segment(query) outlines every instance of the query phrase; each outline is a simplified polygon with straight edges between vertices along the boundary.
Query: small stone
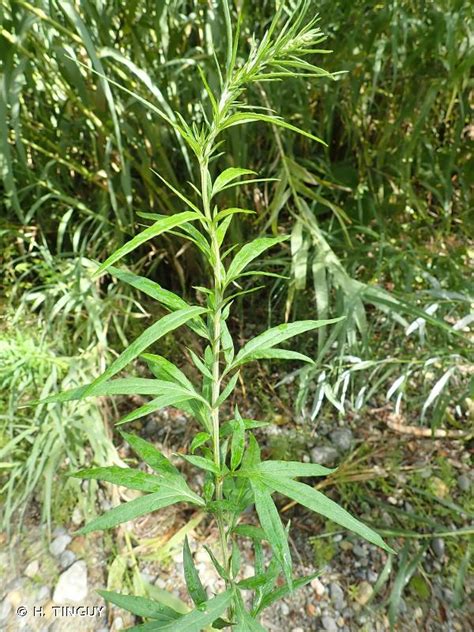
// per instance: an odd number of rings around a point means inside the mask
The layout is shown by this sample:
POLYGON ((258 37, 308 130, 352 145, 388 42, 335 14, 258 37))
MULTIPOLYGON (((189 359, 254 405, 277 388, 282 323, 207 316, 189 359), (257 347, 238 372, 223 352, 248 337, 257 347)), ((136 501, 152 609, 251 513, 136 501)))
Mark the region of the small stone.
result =
POLYGON ((344 540, 340 542, 340 548, 344 551, 349 551, 353 549, 353 545, 350 541, 346 540, 344 540))
POLYGON ((329 590, 332 602, 334 603, 335 607, 338 611, 342 610, 344 606, 344 593, 341 587, 336 583, 334 582, 330 584, 329 590))
POLYGON ((28 564, 23 574, 31 579, 35 577, 38 574, 39 570, 39 562, 36 560, 34 560, 28 564))
POLYGON ((204 548, 200 548, 196 553, 194 556, 196 563, 202 563, 209 564, 209 556, 205 550, 204 548))
POLYGON ((367 553, 366 549, 361 546, 357 544, 355 544, 352 549, 354 554, 359 558, 368 556, 367 555, 367 553))
POLYGON ((363 581, 359 584, 357 594, 355 598, 357 602, 361 605, 366 605, 372 596, 373 592, 373 587, 367 581, 363 581))
POLYGON ((341 615, 336 621, 338 627, 343 628, 345 624, 345 620, 344 619, 341 615))
POLYGON ((317 614, 317 608, 312 603, 308 603, 306 607, 306 612, 308 616, 313 617, 317 614))
POLYGON ((52 555, 56 557, 61 555, 73 538, 67 534, 62 534, 55 538, 51 543, 49 547, 49 550, 52 555))
POLYGON ((300 627, 296 627, 291 630, 291 632, 304 632, 303 628, 300 627))
POLYGON ((370 583, 375 584, 378 578, 378 574, 375 572, 371 570, 368 570, 367 573, 367 579, 370 583))
POLYGON ((445 547, 444 539, 436 537, 432 539, 431 543, 431 547, 434 554, 437 558, 441 559, 444 557, 445 547))
POLYGON ((77 603, 84 601, 88 593, 87 570, 86 563, 82 560, 76 562, 68 569, 60 575, 59 580, 54 591, 53 597, 53 601, 57 603, 62 603, 72 601, 77 603))
POLYGON ((73 564, 76 559, 76 555, 71 551, 66 549, 60 556, 59 559, 59 564, 61 569, 64 570, 68 568, 73 564))
POLYGON ((465 492, 469 491, 471 484, 470 480, 468 476, 464 474, 463 474, 458 477, 457 482, 458 486, 461 491, 465 492))
POLYGON ((284 602, 283 601, 280 605, 280 610, 283 616, 288 616, 290 612, 290 609, 288 605, 284 602))
POLYGON ((155 586, 163 590, 166 588, 166 582, 162 578, 158 578, 155 582, 155 586))
POLYGON ((318 578, 314 578, 311 582, 310 584, 313 589, 318 597, 322 597, 322 594, 323 596, 325 592, 325 588, 324 586, 318 578))
POLYGON ((323 465, 330 465, 334 463, 338 458, 338 453, 336 449, 332 447, 326 446, 312 448, 310 452, 311 461, 318 464, 323 465))
POLYGON ((40 586, 36 593, 36 604, 40 605, 44 605, 47 601, 49 601, 51 595, 51 591, 49 587, 45 585, 41 586, 40 586))
POLYGON ((350 429, 346 428, 340 428, 331 432, 330 437, 331 442, 338 451, 342 452, 346 452, 350 450, 352 446, 353 442, 353 435, 350 429))
POLYGON ((52 534, 54 538, 67 534, 67 530, 63 527, 59 526, 53 530, 52 534))
POLYGON ((417 607, 414 611, 414 618, 417 620, 421 620, 423 617, 423 611, 421 607, 417 607))
POLYGON ((324 629, 328 632, 338 632, 338 627, 336 621, 330 616, 326 615, 321 618, 321 622, 324 629))
POLYGON ((149 437, 154 436, 157 432, 159 428, 159 425, 155 419, 151 418, 147 422, 144 429, 144 434, 149 437))
POLYGON ((81 511, 79 507, 77 506, 76 506, 73 511, 71 518, 72 523, 76 526, 78 526, 82 524, 83 520, 83 516, 81 511))
POLYGON ((353 608, 347 607, 342 612, 342 616, 346 619, 350 619, 353 617, 354 613, 352 609, 353 608))

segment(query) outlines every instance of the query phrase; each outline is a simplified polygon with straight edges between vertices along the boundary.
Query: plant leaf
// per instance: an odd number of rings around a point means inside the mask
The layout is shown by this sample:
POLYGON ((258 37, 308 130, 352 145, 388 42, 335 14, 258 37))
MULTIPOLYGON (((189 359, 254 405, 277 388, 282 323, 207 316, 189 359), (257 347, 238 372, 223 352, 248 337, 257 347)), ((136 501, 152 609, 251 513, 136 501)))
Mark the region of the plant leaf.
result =
POLYGON ((292 566, 291 555, 288 543, 287 535, 282 523, 277 509, 274 503, 270 492, 266 486, 261 483, 259 479, 250 478, 250 482, 254 495, 256 509, 262 529, 264 530, 266 537, 272 548, 274 553, 280 564, 289 585, 292 585, 292 566))
POLYGON ((242 419, 239 417, 236 421, 236 428, 232 435, 231 446, 231 469, 236 470, 240 464, 243 456, 245 445, 245 427, 242 419))
MULTIPOLYGON (((252 354, 251 360, 266 359, 289 360, 298 360, 310 363, 311 364, 315 364, 314 360, 307 356, 301 353, 289 350, 276 348, 277 349, 271 349, 263 350, 259 352, 252 354)), ((244 363, 245 361, 239 363, 239 365, 244 363)))
POLYGON ((161 484, 158 477, 130 468, 126 468, 115 466, 101 467, 82 470, 75 472, 72 477, 87 480, 102 480, 131 489, 139 490, 144 492, 151 493, 159 491, 161 484))
POLYGON ((272 238, 258 238, 249 243, 244 245, 235 256, 230 265, 226 273, 226 285, 238 277, 240 272, 252 261, 259 256, 266 250, 277 244, 282 242, 288 239, 287 235, 278 237, 272 238))
POLYGON ((122 594, 104 590, 96 590, 105 600, 138 616, 155 619, 161 623, 166 623, 175 621, 183 615, 168 607, 148 598, 122 594))
POLYGON ((339 322, 343 317, 325 320, 311 320, 297 321, 292 323, 279 325, 275 327, 271 328, 247 342, 239 352, 230 368, 233 368, 239 364, 252 359, 254 354, 269 350, 284 341, 297 335, 334 323, 339 322))
POLYGON ((97 387, 112 377, 143 352, 144 350, 163 336, 179 327, 191 319, 205 312, 207 309, 196 306, 178 310, 167 315, 162 318, 147 329, 131 343, 123 353, 107 368, 105 372, 90 384, 85 392, 84 397, 90 396, 96 394, 97 387))
POLYGON ((145 242, 183 223, 200 219, 200 215, 193 211, 184 211, 186 212, 176 214, 160 219, 151 226, 148 227, 116 251, 102 263, 94 273, 94 277, 101 275, 107 268, 115 263, 123 257, 145 242))
POLYGON ((227 169, 226 169, 215 179, 212 190, 211 198, 220 191, 227 185, 232 181, 241 176, 246 175, 255 175, 256 172, 248 169, 232 167, 227 169))
POLYGON ((179 502, 191 502, 195 504, 204 504, 202 503, 197 503, 195 499, 178 493, 172 489, 165 488, 157 492, 145 495, 122 504, 106 512, 83 527, 77 533, 83 535, 95 531, 108 529, 138 517, 179 502))
POLYGON ((320 492, 305 484, 293 480, 265 474, 262 477, 265 484, 273 490, 278 492, 288 497, 311 510, 324 516, 355 533, 372 543, 391 553, 395 552, 382 540, 379 534, 355 518, 348 512, 335 502, 324 495, 320 492))
POLYGON ((182 476, 178 469, 158 450, 149 442, 136 435, 129 433, 121 432, 121 435, 139 457, 157 473, 182 478, 182 476))
POLYGON ((272 124, 292 131, 309 138, 326 146, 328 145, 321 139, 308 132, 289 123, 280 117, 257 113, 248 112, 244 113, 238 113, 231 116, 227 119, 226 124, 222 127, 227 128, 232 127, 236 125, 245 124, 250 122, 259 121, 272 124))
POLYGON ((258 464, 257 468, 262 474, 270 476, 280 476, 290 478, 297 477, 326 476, 336 471, 335 469, 328 468, 315 464, 290 461, 270 460, 268 461, 264 461, 258 464))
POLYGON ((180 617, 178 622, 174 621, 167 625, 158 627, 152 627, 156 624, 146 624, 132 627, 128 629, 128 632, 144 632, 147 630, 158 630, 161 632, 187 632, 200 632, 210 625, 224 613, 232 601, 233 590, 228 590, 223 593, 207 601, 192 611, 180 617))
POLYGON ((221 472, 214 462, 209 459, 200 456, 188 455, 180 454, 181 457, 193 465, 199 468, 204 470, 209 471, 217 475, 221 472))
POLYGON ((191 553, 187 536, 186 535, 183 551, 183 563, 185 580, 190 596, 197 607, 208 600, 208 596, 202 584, 197 571, 195 567, 193 558, 191 553))

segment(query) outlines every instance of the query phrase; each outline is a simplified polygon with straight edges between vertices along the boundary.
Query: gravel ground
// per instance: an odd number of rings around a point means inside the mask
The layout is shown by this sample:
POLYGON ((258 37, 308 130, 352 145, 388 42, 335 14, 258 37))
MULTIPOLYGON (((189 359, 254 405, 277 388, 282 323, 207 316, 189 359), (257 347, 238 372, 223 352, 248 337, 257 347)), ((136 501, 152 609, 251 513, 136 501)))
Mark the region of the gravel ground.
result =
MULTIPOLYGON (((70 630, 81 632, 115 632, 135 623, 133 617, 115 608, 109 608, 95 591, 105 587, 121 591, 127 576, 136 587, 147 583, 156 593, 166 591, 189 604, 183 578, 180 530, 192 519, 194 527, 188 534, 196 565, 209 594, 222 589, 222 582, 214 571, 203 545, 216 542, 216 525, 201 513, 194 514, 172 507, 116 530, 113 535, 74 536, 74 532, 84 521, 79 508, 74 509, 70 524, 55 526, 50 540, 32 517, 27 519, 27 527, 9 543, 0 540, 0 630, 6 632, 22 631, 55 632, 70 630)), ((283 514, 292 521, 291 539, 296 575, 301 576, 320 570, 320 575, 309 584, 266 610, 260 623, 269 631, 300 632, 312 631, 335 632, 380 632, 390 629, 385 600, 390 593, 388 582, 374 595, 374 590, 387 561, 387 555, 375 547, 345 532, 314 540, 315 531, 312 516, 298 506, 283 514)), ((469 597, 465 598, 463 607, 452 607, 453 591, 446 585, 442 571, 450 561, 443 538, 435 538, 426 549, 420 563, 423 571, 430 579, 429 597, 421 600, 409 592, 402 596, 396 630, 410 632, 415 629, 433 632, 465 632, 474 628, 473 610, 469 610, 469 597)), ((167 446, 182 445, 189 432, 188 420, 171 412, 158 419, 149 419, 142 429, 143 434, 153 438, 167 454, 167 446)), ((330 441, 324 456, 319 447, 307 451, 306 459, 334 461, 340 453, 352 450, 355 438, 348 428, 327 432, 330 441)), ((244 539, 241 544, 243 578, 253 575, 253 553, 244 539)), ((102 509, 111 507, 110 496, 103 491, 98 499, 102 509)), ((470 475, 462 474, 460 484, 467 490, 471 483, 470 475)), ((189 470, 196 483, 200 483, 200 474, 189 470)), ((129 456, 128 446, 123 446, 121 453, 122 458, 129 456)), ((251 522, 253 517, 250 511, 244 521, 251 522)))

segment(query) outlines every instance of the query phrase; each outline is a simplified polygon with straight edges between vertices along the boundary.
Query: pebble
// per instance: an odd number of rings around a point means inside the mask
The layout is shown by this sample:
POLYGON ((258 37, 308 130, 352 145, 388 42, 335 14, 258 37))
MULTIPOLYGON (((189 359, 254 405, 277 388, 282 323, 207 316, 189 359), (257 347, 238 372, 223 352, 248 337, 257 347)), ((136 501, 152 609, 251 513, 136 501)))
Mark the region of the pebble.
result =
POLYGON ((340 611, 344 608, 344 593, 341 587, 336 583, 334 582, 330 584, 329 590, 331 598, 337 610, 340 611))
POLYGON ((321 622, 324 629, 328 632, 338 632, 338 627, 336 621, 330 616, 326 615, 321 618, 321 622))
POLYGON ((378 573, 377 573, 372 570, 368 570, 367 573, 367 579, 370 583, 375 584, 378 578, 378 573))
POLYGON ((343 617, 342 616, 338 618, 336 622, 339 627, 342 628, 344 627, 345 623, 345 621, 343 617))
POLYGON ((434 554, 437 558, 441 559, 444 557, 445 547, 444 539, 436 537, 432 539, 431 543, 431 547, 434 554))
POLYGON ((51 591, 49 587, 45 585, 41 586, 40 586, 36 593, 36 602, 38 605, 42 605, 48 601, 49 601, 51 595, 51 591))
POLYGON ((322 446, 313 448, 310 452, 311 461, 318 464, 323 465, 330 465, 334 463, 338 458, 338 452, 335 448, 331 447, 322 446))
POLYGON ((353 442, 353 435, 350 429, 346 428, 340 428, 331 432, 330 437, 331 442, 338 451, 342 452, 346 452, 350 450, 352 446, 353 442))
POLYGON ((300 627, 296 627, 291 630, 291 632, 304 632, 303 628, 300 627))
POLYGON ((73 564, 76 559, 76 555, 71 551, 66 549, 60 556, 59 559, 59 564, 61 569, 64 570, 68 568, 73 564))
POLYGON ((280 605, 280 610, 282 615, 284 616, 288 616, 290 612, 290 609, 288 605, 284 602, 283 601, 280 605))
POLYGON ((49 547, 49 551, 53 556, 57 557, 63 553, 69 543, 71 542, 72 538, 67 534, 61 534, 52 541, 49 547))
POLYGON ((318 578, 314 578, 311 582, 310 584, 313 589, 318 597, 322 597, 322 594, 323 596, 325 592, 325 588, 324 586, 318 578))
POLYGON ((86 563, 82 560, 76 562, 68 569, 60 575, 59 579, 54 591, 53 597, 53 601, 57 603, 62 603, 70 601, 79 603, 84 601, 88 593, 87 568, 86 563))
POLYGON ((358 603, 363 606, 367 604, 371 597, 373 593, 373 587, 367 581, 363 581, 359 584, 357 594, 355 598, 358 603))
POLYGON ((73 511, 71 518, 72 522, 75 526, 78 526, 82 524, 83 520, 82 512, 78 506, 76 506, 73 511))
POLYGON ((468 476, 464 474, 463 474, 458 477, 457 482, 458 486, 461 491, 465 492, 469 491, 471 484, 470 480, 468 476))
POLYGON ((367 551, 361 546, 357 544, 355 544, 352 549, 354 554, 359 558, 368 556, 367 555, 367 551))
POLYGON ((28 564, 23 574, 31 579, 35 577, 38 574, 39 570, 39 563, 36 559, 28 564))
POLYGON ((423 611, 421 607, 417 607, 414 612, 414 618, 417 620, 419 620, 423 618, 423 611))

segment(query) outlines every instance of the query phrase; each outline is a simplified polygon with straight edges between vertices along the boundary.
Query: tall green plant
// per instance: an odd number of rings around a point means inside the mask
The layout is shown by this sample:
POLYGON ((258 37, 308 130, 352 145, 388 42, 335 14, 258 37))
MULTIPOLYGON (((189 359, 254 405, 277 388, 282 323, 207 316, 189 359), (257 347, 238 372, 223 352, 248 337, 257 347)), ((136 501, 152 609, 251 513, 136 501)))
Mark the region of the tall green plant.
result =
POLYGON ((281 346, 288 339, 340 320, 298 321, 271 328, 251 339, 236 352, 227 323, 234 298, 242 293, 237 282, 244 277, 257 274, 250 266, 262 253, 282 242, 287 237, 258 238, 238 249, 222 249, 227 230, 236 214, 253 212, 243 208, 222 208, 222 191, 244 184, 244 177, 255 173, 241 167, 232 167, 220 172, 213 166, 223 148, 222 133, 231 128, 253 122, 270 123, 320 141, 271 112, 264 112, 244 102, 245 90, 254 83, 299 76, 316 77, 326 73, 306 60, 323 38, 314 18, 304 24, 309 2, 305 1, 281 23, 286 11, 283 2, 259 44, 254 42, 244 63, 237 63, 237 38, 234 34, 227 0, 222 3, 228 40, 225 64, 219 69, 220 91, 216 95, 201 72, 208 100, 200 105, 203 123, 191 126, 182 118, 173 119, 154 105, 149 106, 176 131, 194 155, 199 168, 200 188, 195 188, 196 204, 184 191, 167 184, 188 210, 169 216, 141 214, 154 222, 113 254, 97 269, 96 274, 110 273, 148 294, 171 312, 150 326, 91 384, 54 396, 50 401, 68 401, 98 395, 151 394, 154 398, 119 421, 122 425, 166 406, 174 406, 193 416, 202 426, 190 445, 192 454, 181 457, 206 474, 200 494, 191 489, 182 473, 149 442, 126 432, 124 438, 154 473, 118 467, 93 468, 75 473, 77 478, 102 480, 144 492, 141 496, 108 511, 85 526, 82 533, 106 529, 167 506, 181 502, 199 506, 215 516, 219 530, 218 550, 209 550, 210 559, 225 583, 225 592, 210 598, 199 578, 187 541, 183 549, 186 584, 196 609, 184 615, 145 598, 102 591, 105 599, 151 621, 137 629, 198 631, 210 626, 219 628, 229 626, 237 630, 263 630, 257 619, 263 610, 285 594, 311 580, 313 576, 294 579, 287 533, 271 494, 280 493, 389 551, 380 536, 311 486, 296 480, 301 477, 325 476, 334 471, 316 464, 262 460, 258 443, 252 431, 262 423, 241 417, 237 406, 231 419, 222 420, 223 405, 233 392, 244 366, 255 359, 313 360, 281 346), (208 298, 205 306, 192 305, 150 280, 113 266, 142 243, 167 232, 177 233, 194 243, 208 263, 209 287, 198 288, 208 298), (194 384, 178 367, 165 358, 145 351, 156 341, 185 324, 203 341, 203 355, 189 351, 202 381, 194 384), (251 538, 255 551, 255 576, 241 580, 238 537, 251 538), (113 378, 139 355, 147 362, 155 378, 113 378), (243 512, 254 503, 261 527, 240 523, 243 512), (265 566, 262 543, 267 541, 273 552, 273 560, 265 566), (243 591, 254 591, 250 610, 244 605, 243 591), (284 586, 276 587, 280 573, 284 578, 284 586))

